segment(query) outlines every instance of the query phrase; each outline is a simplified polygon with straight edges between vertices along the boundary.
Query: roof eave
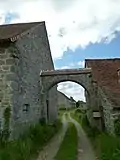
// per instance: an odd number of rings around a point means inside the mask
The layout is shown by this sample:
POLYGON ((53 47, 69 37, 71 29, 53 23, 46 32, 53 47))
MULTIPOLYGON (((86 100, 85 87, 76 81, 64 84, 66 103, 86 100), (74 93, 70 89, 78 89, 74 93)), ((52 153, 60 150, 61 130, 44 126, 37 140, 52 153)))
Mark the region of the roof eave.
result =
POLYGON ((9 39, 0 39, 0 47, 4 47, 3 48, 8 46, 13 42, 9 39))

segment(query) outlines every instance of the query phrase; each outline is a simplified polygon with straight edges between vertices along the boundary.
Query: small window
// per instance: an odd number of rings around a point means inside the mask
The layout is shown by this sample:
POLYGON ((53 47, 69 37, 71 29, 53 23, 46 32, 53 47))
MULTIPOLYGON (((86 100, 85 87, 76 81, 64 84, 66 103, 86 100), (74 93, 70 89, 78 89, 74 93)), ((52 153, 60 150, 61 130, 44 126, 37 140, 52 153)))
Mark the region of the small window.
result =
POLYGON ((23 106, 23 110, 24 112, 28 112, 30 107, 30 105, 28 104, 24 104, 23 106))

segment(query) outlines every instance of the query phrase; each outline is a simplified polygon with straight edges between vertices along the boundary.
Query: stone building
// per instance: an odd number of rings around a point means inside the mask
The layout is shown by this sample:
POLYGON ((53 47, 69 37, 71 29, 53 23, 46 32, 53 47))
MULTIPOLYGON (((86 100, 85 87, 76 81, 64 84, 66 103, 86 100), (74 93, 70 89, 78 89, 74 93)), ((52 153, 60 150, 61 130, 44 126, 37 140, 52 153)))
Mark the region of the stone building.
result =
POLYGON ((94 121, 93 124, 94 126, 94 122, 98 123, 97 124, 97 126, 101 126, 102 129, 106 129, 107 131, 108 132, 112 134, 114 133, 114 121, 118 116, 120 113, 120 58, 117 58, 113 59, 86 59, 85 62, 85 66, 86 68, 89 67, 92 69, 92 82, 91 87, 93 88, 91 96, 89 96, 86 92, 86 99, 88 107, 88 109, 90 104, 92 107, 92 112, 88 115, 90 120, 90 117, 94 117, 91 120, 91 122, 94 118, 96 121, 94 121))
POLYGON ((54 69, 54 67, 51 55, 50 50, 45 23, 46 22, 37 22, 33 23, 23 23, 19 24, 1 25, 0 28, 0 114, 1 130, 7 125, 10 129, 12 137, 17 137, 26 127, 39 121, 42 115, 47 111, 47 116, 49 121, 54 121, 57 116, 57 90, 55 86, 50 90, 47 99, 47 108, 43 109, 41 103, 41 94, 42 86, 40 80, 40 72, 43 70, 50 70, 54 69))
POLYGON ((72 100, 63 93, 59 91, 57 92, 58 94, 57 93, 58 99, 58 108, 66 108, 66 110, 72 108, 76 106, 74 105, 73 107, 73 101, 70 101, 72 100))
POLYGON ((72 70, 55 71, 50 51, 45 22, 34 22, 36 23, 31 23, 4 25, 0 26, 0 119, 1 129, 8 128, 11 132, 11 138, 16 137, 25 130, 28 126, 37 122, 44 116, 49 122, 53 122, 57 117, 57 84, 61 82, 68 81, 72 81, 77 83, 81 85, 85 88, 86 101, 87 107, 87 115, 89 119, 91 125, 98 126, 102 129, 106 129, 110 133, 114 133, 114 119, 119 115, 120 111, 120 97, 119 99, 120 91, 120 59, 85 59, 85 68, 72 70))

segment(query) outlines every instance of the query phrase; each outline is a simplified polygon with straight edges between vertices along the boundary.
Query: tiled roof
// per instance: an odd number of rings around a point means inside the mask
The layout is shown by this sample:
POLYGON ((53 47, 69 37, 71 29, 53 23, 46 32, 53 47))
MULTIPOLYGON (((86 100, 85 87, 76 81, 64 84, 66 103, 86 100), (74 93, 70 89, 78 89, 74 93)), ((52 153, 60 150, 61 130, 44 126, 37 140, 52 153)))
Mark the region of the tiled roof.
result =
POLYGON ((39 24, 43 24, 45 22, 33 22, 31 23, 22 23, 12 24, 4 25, 0 25, 0 40, 4 40, 9 39, 16 36, 21 34, 26 31, 34 27, 39 24))
POLYGON ((120 69, 120 58, 116 58, 114 59, 86 59, 85 62, 86 67, 91 67, 92 69, 93 80, 97 81, 98 85, 104 89, 106 93, 109 98, 114 104, 115 105, 120 107, 120 83, 118 83, 118 77, 117 70, 120 69))

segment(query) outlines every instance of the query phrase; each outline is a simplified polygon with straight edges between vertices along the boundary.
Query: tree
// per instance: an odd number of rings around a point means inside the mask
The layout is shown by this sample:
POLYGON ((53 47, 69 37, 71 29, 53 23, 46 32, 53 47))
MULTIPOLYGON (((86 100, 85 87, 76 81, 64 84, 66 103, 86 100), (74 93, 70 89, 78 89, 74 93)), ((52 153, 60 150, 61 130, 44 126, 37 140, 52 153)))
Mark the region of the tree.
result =
POLYGON ((79 106, 79 101, 77 101, 76 104, 76 108, 80 107, 79 106))
POLYGON ((74 101, 73 97, 70 97, 71 102, 75 102, 74 101))

